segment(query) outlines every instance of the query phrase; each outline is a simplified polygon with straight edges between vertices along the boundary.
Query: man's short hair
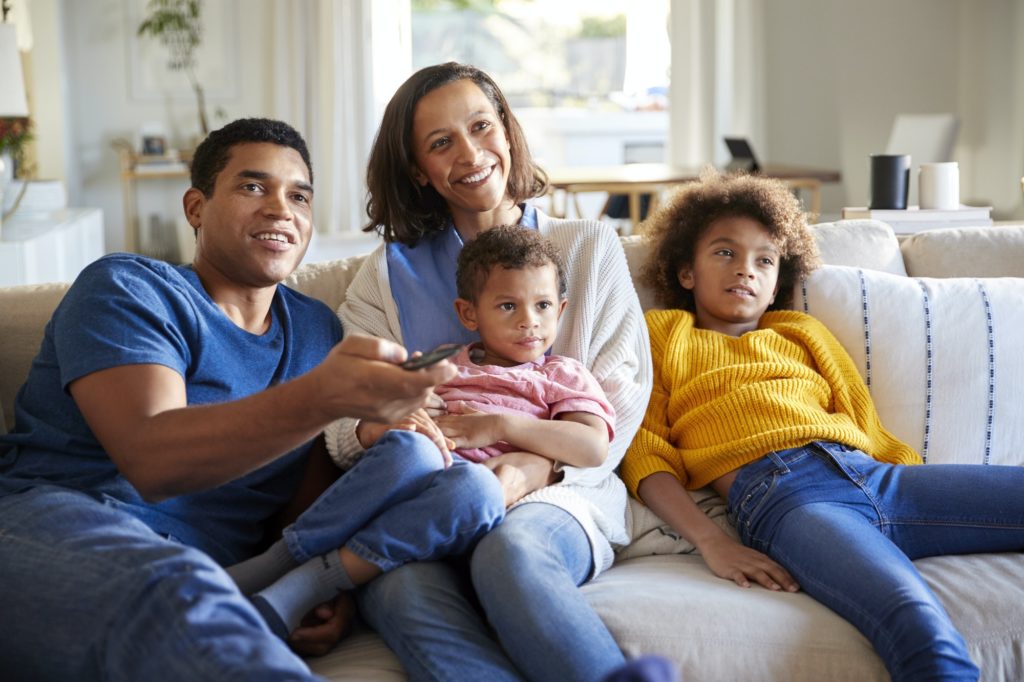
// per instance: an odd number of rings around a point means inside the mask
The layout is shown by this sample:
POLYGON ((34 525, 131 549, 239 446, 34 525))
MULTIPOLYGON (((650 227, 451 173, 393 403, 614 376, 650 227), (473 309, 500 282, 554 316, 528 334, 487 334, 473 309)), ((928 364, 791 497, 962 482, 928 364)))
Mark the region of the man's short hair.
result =
POLYGON ((209 134, 196 149, 191 166, 191 185, 201 191, 206 198, 212 196, 217 175, 225 168, 229 161, 231 148, 239 144, 254 143, 271 143, 291 148, 297 151, 305 163, 309 174, 310 185, 314 179, 308 149, 303 138, 293 127, 281 121, 264 118, 244 118, 236 120, 209 134))
POLYGON ((564 299, 567 294, 566 278, 560 254, 556 246, 533 229, 512 225, 503 225, 486 230, 463 247, 458 259, 456 281, 458 296, 468 301, 475 302, 493 269, 498 266, 511 270, 552 265, 556 268, 559 299, 564 299))

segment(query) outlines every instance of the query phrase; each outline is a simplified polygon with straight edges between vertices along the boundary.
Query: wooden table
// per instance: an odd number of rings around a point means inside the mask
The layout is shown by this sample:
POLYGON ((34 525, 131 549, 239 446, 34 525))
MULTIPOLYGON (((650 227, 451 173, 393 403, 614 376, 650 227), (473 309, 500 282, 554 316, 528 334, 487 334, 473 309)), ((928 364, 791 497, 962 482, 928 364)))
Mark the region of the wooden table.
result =
MULTIPOLYGON (((602 192, 627 195, 629 199, 630 217, 633 227, 640 223, 640 197, 645 194, 651 194, 651 211, 656 205, 659 193, 677 184, 699 180, 700 168, 689 168, 657 163, 639 163, 597 167, 565 167, 548 169, 549 180, 552 190, 566 192, 566 210, 571 197, 577 214, 581 215, 577 194, 587 192, 602 192)), ((764 176, 781 180, 795 190, 807 190, 810 195, 810 213, 820 214, 821 202, 820 192, 821 184, 838 182, 842 179, 839 171, 786 165, 764 165, 759 173, 764 176)), ((555 210, 554 195, 552 195, 552 213, 564 215, 565 211, 559 212, 555 210)))
POLYGON ((164 179, 172 179, 182 181, 182 192, 188 187, 190 175, 188 164, 175 157, 169 157, 162 163, 142 163, 139 156, 131 151, 121 148, 119 151, 124 211, 124 239, 123 250, 127 252, 140 252, 140 228, 138 220, 136 200, 136 183, 141 180, 164 179))

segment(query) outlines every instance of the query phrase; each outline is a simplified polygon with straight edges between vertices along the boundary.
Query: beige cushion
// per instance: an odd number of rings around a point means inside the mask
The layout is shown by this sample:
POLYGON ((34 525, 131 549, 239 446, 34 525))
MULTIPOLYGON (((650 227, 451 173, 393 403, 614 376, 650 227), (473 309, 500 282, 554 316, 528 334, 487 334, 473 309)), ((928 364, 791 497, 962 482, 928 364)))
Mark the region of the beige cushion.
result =
POLYGON ((1024 402, 1019 395, 1024 379, 1024 278, 971 279, 965 278, 934 279, 901 277, 875 271, 826 265, 807 279, 804 298, 798 290, 793 304, 820 319, 845 347, 867 382, 883 424, 933 463, 959 463, 1024 464, 1024 402))
POLYGON ((39 350, 45 326, 69 285, 61 283, 0 288, 0 418, 0 427, 5 433, 13 427, 14 419, 13 402, 16 394, 27 377, 31 362, 39 350))
POLYGON ((404 670, 393 653, 378 635, 365 627, 360 627, 357 632, 344 640, 335 648, 325 656, 308 659, 307 663, 313 673, 329 680, 357 680, 361 682, 402 682, 408 679, 404 670))
POLYGON ((998 225, 985 227, 946 228, 917 233, 907 238, 900 244, 907 272, 912 276, 935 277, 1024 277, 1024 225, 998 225))
POLYGON ((846 220, 837 222, 821 223, 813 226, 816 232, 818 247, 825 264, 855 266, 900 275, 907 275, 904 265, 899 243, 891 227, 886 223, 875 220, 846 220))
POLYGON ((335 312, 343 301, 347 289, 366 257, 366 254, 338 260, 320 262, 302 265, 283 283, 305 294, 316 298, 327 304, 335 312))
POLYGON ((653 307, 657 307, 657 303, 651 289, 639 281, 641 270, 646 263, 651 249, 650 244, 644 240, 641 235, 630 235, 621 239, 628 266, 642 309, 647 310, 653 307))
MULTIPOLYGON (((844 620, 803 593, 776 593, 758 587, 744 588, 713 576, 699 556, 658 556, 623 560, 582 589, 628 657, 657 652, 679 663, 684 681, 716 680, 858 681, 889 680, 881 662, 864 637, 844 620)), ((983 680, 1023 680, 1024 670, 1018 653, 1024 646, 1024 632, 1019 615, 1024 598, 1024 563, 1017 554, 923 559, 915 562, 968 642, 974 659, 983 662, 983 680)))
MULTIPOLYGON (((652 556, 621 561, 582 589, 628 657, 656 652, 676 661, 686 682, 716 682, 721 680, 815 682, 882 682, 889 679, 881 662, 864 637, 847 622, 805 594, 776 593, 757 587, 743 588, 713 576, 699 556, 652 556)), ((1024 650, 1024 630, 1020 618, 1020 604, 1024 603, 1024 563, 1017 554, 928 558, 915 562, 967 641, 973 658, 982 662, 982 681, 1024 680, 1024 668, 1018 652, 1024 650)), ((312 671, 330 680, 364 680, 368 682, 395 682, 406 679, 393 654, 375 634, 363 632, 348 639, 326 657, 309 660, 312 671)))

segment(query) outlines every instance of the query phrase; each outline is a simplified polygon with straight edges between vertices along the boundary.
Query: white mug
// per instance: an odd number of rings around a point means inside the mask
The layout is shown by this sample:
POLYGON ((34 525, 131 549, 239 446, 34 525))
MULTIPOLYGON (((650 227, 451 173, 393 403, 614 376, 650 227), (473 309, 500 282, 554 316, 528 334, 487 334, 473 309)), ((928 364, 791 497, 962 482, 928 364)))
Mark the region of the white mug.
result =
POLYGON ((919 203, 921 209, 934 209, 953 210, 958 208, 960 204, 959 193, 959 171, 957 162, 938 162, 934 163, 922 163, 919 170, 919 203))

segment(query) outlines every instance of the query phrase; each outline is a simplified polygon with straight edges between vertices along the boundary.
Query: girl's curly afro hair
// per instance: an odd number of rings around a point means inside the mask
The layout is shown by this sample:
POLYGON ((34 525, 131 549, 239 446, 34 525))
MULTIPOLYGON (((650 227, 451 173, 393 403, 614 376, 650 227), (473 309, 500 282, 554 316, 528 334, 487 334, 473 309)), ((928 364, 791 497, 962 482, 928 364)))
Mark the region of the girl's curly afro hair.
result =
POLYGON ((765 226, 781 253, 778 295, 769 310, 789 307, 794 285, 820 264, 816 240, 799 202, 788 187, 781 181, 750 175, 725 175, 710 169, 703 172, 699 182, 683 185, 649 218, 639 228, 651 246, 651 256, 641 275, 644 282, 651 287, 660 303, 666 307, 695 311, 693 292, 682 287, 678 280, 679 269, 693 264, 696 243, 714 221, 724 217, 750 217, 765 226))

